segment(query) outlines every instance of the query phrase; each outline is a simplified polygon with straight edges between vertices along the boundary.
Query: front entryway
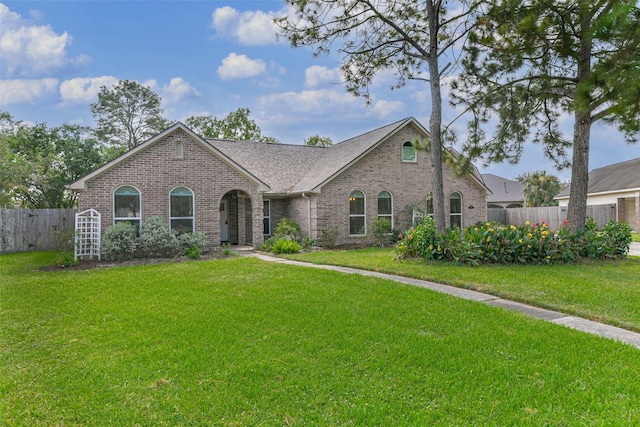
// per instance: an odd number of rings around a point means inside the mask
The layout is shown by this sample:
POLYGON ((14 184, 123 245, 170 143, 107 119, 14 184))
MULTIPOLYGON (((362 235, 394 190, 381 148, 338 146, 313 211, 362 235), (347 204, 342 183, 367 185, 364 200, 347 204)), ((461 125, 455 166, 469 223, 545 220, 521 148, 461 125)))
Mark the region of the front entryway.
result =
POLYGON ((252 228, 253 220, 252 203, 248 194, 240 190, 233 190, 226 193, 220 201, 220 243, 229 243, 233 245, 251 245, 253 241, 252 228))

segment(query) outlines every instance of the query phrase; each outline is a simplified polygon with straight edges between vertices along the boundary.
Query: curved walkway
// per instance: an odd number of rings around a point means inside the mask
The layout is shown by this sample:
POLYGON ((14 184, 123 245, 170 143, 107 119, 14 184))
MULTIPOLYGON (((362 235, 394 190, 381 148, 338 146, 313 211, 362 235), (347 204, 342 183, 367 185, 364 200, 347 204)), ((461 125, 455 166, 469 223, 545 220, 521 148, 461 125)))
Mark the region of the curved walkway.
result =
MULTIPOLYGON (((240 250, 243 255, 255 257, 266 261, 336 271, 349 274, 357 274, 390 280, 405 284, 421 287, 457 297, 511 310, 517 311, 529 316, 565 326, 581 331, 627 343, 640 349, 640 333, 565 314, 560 312, 544 309, 504 299, 491 295, 479 292, 412 278, 352 268, 328 265, 321 265, 279 258, 250 251, 240 250)), ((640 256, 640 244, 637 244, 637 255, 640 256)))

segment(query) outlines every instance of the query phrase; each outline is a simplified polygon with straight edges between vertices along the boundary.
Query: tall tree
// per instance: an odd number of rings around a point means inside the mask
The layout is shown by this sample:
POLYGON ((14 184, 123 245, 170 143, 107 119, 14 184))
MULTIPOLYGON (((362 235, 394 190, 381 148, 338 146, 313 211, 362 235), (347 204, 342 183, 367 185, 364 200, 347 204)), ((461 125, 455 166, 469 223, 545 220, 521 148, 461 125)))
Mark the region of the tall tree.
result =
POLYGON ((218 119, 210 115, 206 116, 192 116, 187 119, 185 124, 196 133, 205 138, 237 140, 240 141, 248 140, 277 143, 278 141, 274 138, 262 135, 262 131, 255 121, 249 118, 250 112, 249 108, 241 108, 230 113, 223 119, 218 119))
POLYGON ((318 135, 314 135, 304 140, 304 144, 307 145, 312 146, 329 147, 333 145, 333 142, 331 138, 327 137, 322 137, 318 135))
POLYGON ((640 130, 640 14, 635 0, 574 0, 558 2, 553 0, 504 0, 492 3, 486 16, 470 35, 463 73, 455 90, 459 91, 457 102, 467 104, 474 115, 469 125, 470 137, 464 149, 474 158, 483 157, 488 161, 519 161, 525 141, 532 132, 534 142, 543 144, 545 153, 560 167, 571 165, 571 191, 568 212, 569 226, 574 229, 583 228, 586 222, 586 206, 591 125, 599 121, 615 124, 630 142, 635 141, 640 130), (573 141, 564 139, 558 124, 563 112, 573 113, 573 141), (488 139, 484 129, 495 111, 497 118, 495 135, 488 139), (568 152, 571 147, 573 152, 569 161, 568 152))
POLYGON ((358 96, 370 97, 369 87, 377 72, 392 70, 397 78, 395 88, 403 87, 407 79, 428 81, 431 95, 431 115, 429 127, 433 176, 434 219, 437 230, 442 231, 445 227, 445 218, 442 161, 442 109, 441 80, 451 63, 442 66, 440 62, 446 52, 462 39, 473 24, 480 2, 472 1, 462 1, 447 11, 446 1, 438 0, 286 0, 295 12, 295 16, 281 18, 276 21, 293 47, 315 46, 315 56, 328 52, 335 47, 345 56, 341 67, 347 90, 358 96))
POLYGON ((98 101, 90 105, 91 111, 97 122, 96 134, 101 141, 108 144, 124 147, 129 150, 135 147, 145 140, 167 127, 167 121, 162 117, 161 98, 150 88, 144 86, 137 82, 128 80, 122 80, 115 84, 112 89, 102 86, 98 94, 98 101))
POLYGON ((536 172, 522 174, 515 179, 524 185, 524 194, 527 207, 557 206, 559 202, 553 198, 562 190, 563 186, 555 175, 549 175, 544 171, 534 171, 536 172))
POLYGON ((27 124, 21 121, 14 121, 10 115, 3 113, 1 120, 2 124, 0 136, 0 158, 3 164, 0 173, 2 184, 0 194, 4 205, 19 203, 24 207, 35 208, 63 208, 75 206, 76 196, 66 189, 66 185, 86 174, 103 163, 103 154, 97 142, 93 137, 91 129, 73 125, 65 125, 55 128, 48 128, 45 123, 27 124))

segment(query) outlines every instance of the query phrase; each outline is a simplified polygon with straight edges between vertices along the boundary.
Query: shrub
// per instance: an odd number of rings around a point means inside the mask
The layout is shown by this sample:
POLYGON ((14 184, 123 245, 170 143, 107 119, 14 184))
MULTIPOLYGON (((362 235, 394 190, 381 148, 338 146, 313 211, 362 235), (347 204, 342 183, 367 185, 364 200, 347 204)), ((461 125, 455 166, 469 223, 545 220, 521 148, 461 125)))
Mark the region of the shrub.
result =
POLYGON ((62 232, 58 230, 53 230, 53 236, 55 244, 56 257, 54 263, 60 267, 66 267, 78 264, 78 260, 75 259, 75 231, 62 232))
POLYGON ((106 229, 101 242, 101 255, 107 260, 112 260, 120 262, 130 258, 135 255, 138 247, 137 230, 135 226, 128 222, 119 222, 106 229))
POLYGON ((273 236, 264 241, 264 242, 260 247, 259 249, 262 251, 267 252, 271 252, 273 245, 277 239, 277 238, 273 236))
POLYGON ((162 216, 152 216, 142 223, 140 235, 140 248, 143 256, 152 258, 165 257, 174 257, 178 255, 182 252, 182 248, 175 232, 169 229, 168 225, 162 216))
POLYGON ((320 235, 321 233, 321 238, 322 246, 330 249, 336 247, 336 245, 339 233, 338 230, 338 225, 334 225, 326 229, 322 229, 320 235))
POLYGON ((288 254, 300 252, 301 248, 300 244, 295 241, 290 240, 285 238, 278 238, 273 244, 271 251, 276 254, 288 254))
POLYGON ((301 229, 299 225, 296 221, 286 218, 282 218, 280 222, 277 225, 274 231, 274 236, 281 239, 287 239, 293 241, 298 241, 300 234, 301 229))
POLYGON ((192 259, 196 259, 200 257, 204 248, 205 248, 207 243, 206 238, 204 234, 199 232, 193 233, 185 233, 178 236, 178 239, 182 248, 184 252, 188 257, 192 259))
POLYGON ((378 246, 383 247, 388 244, 392 243, 392 224, 390 219, 386 218, 376 218, 378 217, 372 219, 371 224, 371 230, 377 245, 378 246))

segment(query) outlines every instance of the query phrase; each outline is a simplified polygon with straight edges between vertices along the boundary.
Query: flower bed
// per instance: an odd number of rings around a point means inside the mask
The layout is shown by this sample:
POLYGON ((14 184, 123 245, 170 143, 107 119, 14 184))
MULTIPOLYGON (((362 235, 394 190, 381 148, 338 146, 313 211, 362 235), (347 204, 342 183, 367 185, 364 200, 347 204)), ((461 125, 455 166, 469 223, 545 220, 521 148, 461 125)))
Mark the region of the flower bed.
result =
POLYGON ((601 259, 626 257, 631 239, 631 229, 627 224, 611 221, 600 230, 591 218, 583 229, 576 232, 569 229, 566 220, 559 230, 551 230, 544 221, 539 224, 526 223, 522 226, 504 226, 494 222, 481 223, 464 229, 452 228, 440 234, 436 233, 432 217, 427 217, 423 223, 409 230, 402 236, 396 247, 396 253, 399 259, 420 257, 426 259, 452 261, 473 265, 490 263, 547 264, 572 262, 584 257, 601 259))

